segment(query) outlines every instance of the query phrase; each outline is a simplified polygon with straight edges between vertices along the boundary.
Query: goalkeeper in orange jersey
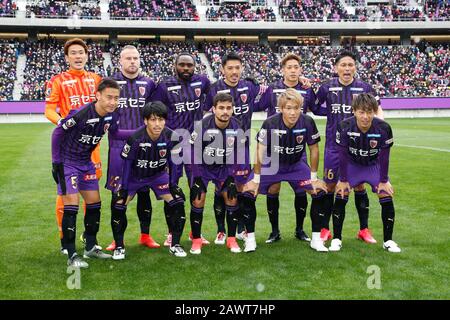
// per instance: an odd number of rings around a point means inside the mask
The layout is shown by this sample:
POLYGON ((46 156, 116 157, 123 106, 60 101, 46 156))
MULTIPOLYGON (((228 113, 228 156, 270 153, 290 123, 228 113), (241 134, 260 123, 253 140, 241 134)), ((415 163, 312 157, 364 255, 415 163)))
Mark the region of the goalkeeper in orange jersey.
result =
MULTIPOLYGON (((76 38, 67 41, 64 46, 64 52, 66 61, 69 66, 68 70, 52 77, 48 82, 46 88, 46 96, 45 115, 52 123, 57 124, 68 115, 71 110, 78 109, 82 106, 95 100, 96 89, 101 80, 101 76, 85 70, 88 57, 88 48, 86 44, 82 39, 76 38)), ((64 212, 64 206, 61 196, 57 196, 56 205, 56 216, 61 242, 61 252, 66 254, 67 250, 64 248, 62 238, 62 220, 64 212)), ((92 153, 91 159, 95 166, 97 179, 100 179, 102 174, 99 145, 92 153)))

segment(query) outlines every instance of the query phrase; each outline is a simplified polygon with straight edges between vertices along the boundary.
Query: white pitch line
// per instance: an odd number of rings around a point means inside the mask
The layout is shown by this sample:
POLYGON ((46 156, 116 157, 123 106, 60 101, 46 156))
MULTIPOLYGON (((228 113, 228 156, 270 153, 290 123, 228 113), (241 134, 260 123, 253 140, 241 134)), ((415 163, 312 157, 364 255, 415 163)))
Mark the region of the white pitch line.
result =
POLYGON ((450 150, 448 149, 436 148, 424 146, 407 145, 399 144, 395 144, 395 143, 393 144, 402 147, 406 147, 419 149, 423 149, 435 151, 445 152, 450 153, 450 150))

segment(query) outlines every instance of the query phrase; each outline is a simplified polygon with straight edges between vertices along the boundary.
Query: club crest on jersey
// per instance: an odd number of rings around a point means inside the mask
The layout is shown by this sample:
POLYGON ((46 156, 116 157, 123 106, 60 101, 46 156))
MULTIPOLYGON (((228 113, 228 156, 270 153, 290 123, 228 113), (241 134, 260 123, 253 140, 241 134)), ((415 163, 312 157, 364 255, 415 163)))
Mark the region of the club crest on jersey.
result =
POLYGON ((139 92, 141 95, 142 96, 146 95, 145 94, 146 88, 142 86, 139 87, 139 92))
POLYGON ((89 84, 89 87, 92 94, 96 93, 95 92, 96 87, 95 86, 94 84, 89 84))
POLYGON ((296 135, 296 140, 298 144, 301 144, 303 140, 304 136, 302 135, 298 135, 297 137, 296 135))
POLYGON ((247 94, 243 93, 245 94, 241 94, 240 97, 242 102, 245 103, 246 103, 247 99, 247 94))
POLYGON ((378 142, 377 140, 371 140, 369 141, 370 145, 371 148, 375 148, 377 146, 378 142))
POLYGON ((235 138, 236 137, 227 137, 227 142, 228 146, 232 146, 234 144, 235 138))
POLYGON ((194 91, 197 97, 200 97, 201 93, 201 88, 195 88, 194 91))
POLYGON ((110 123, 106 123, 104 126, 104 132, 107 133, 110 126, 110 123))
POLYGON ((159 152, 160 157, 165 157, 167 153, 167 149, 160 149, 159 152))

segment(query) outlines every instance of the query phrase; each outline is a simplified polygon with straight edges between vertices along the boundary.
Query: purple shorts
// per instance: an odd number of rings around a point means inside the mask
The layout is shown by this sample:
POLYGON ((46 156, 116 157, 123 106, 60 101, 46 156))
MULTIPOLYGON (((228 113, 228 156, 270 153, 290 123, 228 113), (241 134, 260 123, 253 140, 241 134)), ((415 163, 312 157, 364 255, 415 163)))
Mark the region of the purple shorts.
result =
MULTIPOLYGON (((71 163, 64 163, 64 171, 66 194, 75 194, 81 191, 99 191, 99 186, 98 181, 94 164, 92 162, 83 165, 79 165, 71 163)), ((58 183, 57 187, 57 191, 58 195, 63 195, 61 184, 62 183, 58 183)))
POLYGON ((106 180, 105 188, 112 191, 116 191, 122 184, 123 165, 125 161, 121 157, 122 147, 110 146, 109 150, 108 161, 107 182, 106 180))
POLYGON ((294 168, 285 169, 281 168, 276 175, 261 175, 259 189, 259 193, 264 195, 268 194, 269 188, 274 184, 284 181, 288 182, 291 186, 295 193, 299 193, 308 190, 312 190, 311 182, 310 180, 311 176, 311 172, 310 168, 307 163, 303 161, 298 162, 294 168))
POLYGON ((170 194, 169 183, 169 174, 166 172, 162 172, 151 177, 138 181, 131 178, 128 184, 128 196, 134 196, 138 192, 146 192, 152 189, 157 199, 160 200, 162 195, 170 194))
MULTIPOLYGON (((208 170, 208 169, 204 167, 200 167, 200 176, 204 185, 205 185, 206 189, 207 189, 209 183, 211 180, 214 184, 217 191, 222 189, 223 184, 229 175, 228 167, 224 166, 213 170, 208 170)), ((193 178, 195 177, 191 177, 190 187, 191 186, 192 188, 193 182, 193 178)))
POLYGON ((339 179, 339 150, 338 148, 326 147, 325 149, 324 160, 324 167, 323 178, 324 182, 328 184, 333 183, 337 183, 339 179))
POLYGON ((372 192, 377 193, 378 184, 380 183, 380 168, 378 163, 374 165, 369 166, 365 166, 361 165, 351 162, 349 162, 347 168, 348 181, 351 187, 353 188, 361 184, 366 183, 370 184, 372 188, 372 192))

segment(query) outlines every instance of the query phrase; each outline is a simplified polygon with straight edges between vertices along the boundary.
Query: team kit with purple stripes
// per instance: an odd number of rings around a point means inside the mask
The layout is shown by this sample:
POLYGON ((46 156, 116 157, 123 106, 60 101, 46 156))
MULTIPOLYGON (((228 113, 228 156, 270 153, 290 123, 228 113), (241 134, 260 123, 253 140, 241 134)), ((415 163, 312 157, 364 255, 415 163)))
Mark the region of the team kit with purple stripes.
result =
POLYGON ((241 78, 244 64, 240 55, 230 52, 222 57, 220 69, 223 78, 213 83, 204 75, 195 74, 195 60, 190 53, 179 53, 174 59, 174 76, 156 82, 141 73, 139 51, 133 46, 125 46, 120 53, 120 72, 100 81, 95 101, 73 111, 59 123, 52 136, 52 173, 64 203, 63 234, 61 252, 68 255, 67 265, 86 269, 89 265, 76 252, 75 237, 79 195, 86 201, 84 231, 79 238, 85 243, 83 258, 123 260, 126 256, 127 205, 137 196, 137 213, 140 224, 140 244, 153 249, 162 247, 151 236, 150 229, 153 210, 149 191, 164 202, 164 214, 167 225, 167 234, 164 244, 175 257, 187 257, 187 253, 180 244, 186 221, 186 201, 190 203, 190 255, 207 254, 209 242, 201 233, 209 181, 214 185, 214 204, 208 204, 214 213, 217 226, 215 245, 222 245, 232 253, 257 252, 256 219, 269 221, 272 230, 264 245, 269 246, 282 239, 279 224, 280 196, 281 183, 286 181, 294 192, 295 230, 292 235, 318 252, 341 251, 343 247, 342 231, 349 194, 353 189, 360 227, 357 237, 367 244, 377 243, 368 227, 369 201, 365 184, 379 197, 383 227, 382 249, 396 254, 402 250, 392 239, 395 215, 393 200, 394 190, 389 180, 389 151, 393 144, 391 125, 384 121, 378 95, 370 84, 356 78, 357 59, 354 53, 342 50, 335 58, 334 65, 337 77, 325 80, 316 92, 302 73, 300 57, 289 52, 280 62, 283 78, 273 84, 263 85, 251 78, 241 78), (108 171, 105 186, 111 193, 111 217, 112 241, 106 249, 113 254, 104 253, 96 238, 99 229, 101 205, 99 183, 91 157, 92 151, 107 133, 109 142, 108 171), (306 113, 327 117, 322 180, 318 176, 320 135, 313 117, 306 113), (267 118, 253 136, 251 130, 253 113, 267 111, 267 118), (303 226, 308 207, 308 193, 311 198, 310 213, 312 228, 311 239, 303 226), (258 195, 265 196, 267 208, 256 208, 255 202, 258 195), (189 189, 184 190, 177 184, 184 175, 189 189), (330 219, 334 225, 330 231, 330 219))

